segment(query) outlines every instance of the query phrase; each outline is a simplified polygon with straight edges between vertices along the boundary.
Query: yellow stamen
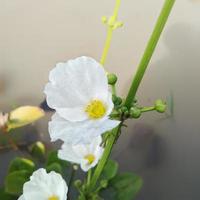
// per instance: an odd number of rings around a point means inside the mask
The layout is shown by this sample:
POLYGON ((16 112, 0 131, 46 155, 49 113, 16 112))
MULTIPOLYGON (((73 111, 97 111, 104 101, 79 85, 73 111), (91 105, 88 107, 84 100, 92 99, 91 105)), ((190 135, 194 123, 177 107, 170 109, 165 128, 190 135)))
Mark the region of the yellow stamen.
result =
POLYGON ((98 100, 92 100, 86 107, 85 112, 88 114, 89 118, 94 119, 98 119, 104 116, 106 112, 106 107, 102 101, 98 100))
POLYGON ((58 200, 60 199, 56 196, 54 195, 50 197, 49 196, 48 200, 58 200))
POLYGON ((89 164, 92 164, 94 162, 95 158, 96 157, 92 154, 87 154, 89 155, 85 156, 85 159, 87 159, 89 164))

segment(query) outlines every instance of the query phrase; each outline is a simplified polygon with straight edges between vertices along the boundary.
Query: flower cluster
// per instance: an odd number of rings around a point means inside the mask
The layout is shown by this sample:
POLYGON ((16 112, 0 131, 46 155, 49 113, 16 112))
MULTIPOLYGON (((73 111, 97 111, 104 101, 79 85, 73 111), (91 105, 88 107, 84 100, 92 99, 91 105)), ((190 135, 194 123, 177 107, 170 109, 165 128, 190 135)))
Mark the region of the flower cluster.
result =
POLYGON ((81 57, 71 60, 65 63, 58 63, 54 69, 50 72, 49 81, 45 88, 45 92, 47 99, 47 104, 57 112, 52 116, 52 120, 49 124, 49 131, 52 142, 61 139, 64 143, 62 149, 58 152, 59 157, 65 160, 76 163, 81 165, 81 168, 85 171, 96 165, 102 154, 103 150, 101 146, 101 135, 105 132, 110 130, 117 126, 120 122, 116 120, 111 120, 109 116, 113 109, 112 95, 109 91, 107 76, 106 72, 100 64, 93 59, 88 57, 81 57))
MULTIPOLYGON (((58 152, 58 158, 80 165, 81 169, 85 172, 94 167, 95 167, 103 154, 104 149, 102 146, 102 134, 114 128, 119 125, 120 121, 110 119, 109 115, 110 115, 114 107, 112 100, 112 95, 109 90, 107 75, 105 71, 101 65, 93 59, 88 57, 81 57, 71 60, 65 63, 58 63, 54 69, 50 72, 49 81, 45 88, 45 92, 47 99, 47 104, 56 111, 49 123, 49 132, 52 141, 62 140, 63 144, 61 148, 58 152)), ((53 172, 47 174, 44 169, 39 169, 31 176, 30 181, 24 184, 23 191, 23 195, 17 200, 30 200, 34 199, 49 200, 65 200, 67 195, 67 185, 60 175, 53 172)))

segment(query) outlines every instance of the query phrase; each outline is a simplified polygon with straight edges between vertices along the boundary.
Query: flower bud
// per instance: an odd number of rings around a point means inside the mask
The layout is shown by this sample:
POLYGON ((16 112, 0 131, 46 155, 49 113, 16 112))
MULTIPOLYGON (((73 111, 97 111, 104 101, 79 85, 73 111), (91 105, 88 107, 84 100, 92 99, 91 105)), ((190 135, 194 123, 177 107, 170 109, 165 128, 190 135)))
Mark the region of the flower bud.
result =
POLYGON ((164 113, 165 112, 167 107, 165 102, 164 102, 161 100, 157 100, 155 103, 155 110, 160 113, 164 113))
POLYGON ((45 145, 41 142, 39 141, 37 142, 32 145, 31 144, 29 151, 30 149, 31 154, 37 158, 39 158, 39 159, 44 157, 45 153, 45 145))
POLYGON ((108 74, 107 76, 108 80, 108 84, 113 85, 117 82, 117 76, 114 74, 108 74))
POLYGON ((141 110, 140 109, 135 107, 131 107, 130 112, 130 116, 133 118, 139 118, 141 115, 141 110))
POLYGON ((123 113, 127 112, 128 110, 129 109, 125 106, 124 105, 121 109, 123 113))
POLYGON ((9 118, 7 124, 7 129, 9 132, 9 130, 24 126, 30 124, 44 116, 44 112, 41 108, 32 106, 22 106, 24 107, 20 107, 14 110, 9 113, 9 118))
POLYGON ((101 188, 106 188, 108 185, 108 181, 106 180, 101 180, 100 183, 101 188))
POLYGON ((80 189, 82 185, 82 181, 78 179, 79 180, 75 180, 74 182, 74 186, 79 189, 80 189))

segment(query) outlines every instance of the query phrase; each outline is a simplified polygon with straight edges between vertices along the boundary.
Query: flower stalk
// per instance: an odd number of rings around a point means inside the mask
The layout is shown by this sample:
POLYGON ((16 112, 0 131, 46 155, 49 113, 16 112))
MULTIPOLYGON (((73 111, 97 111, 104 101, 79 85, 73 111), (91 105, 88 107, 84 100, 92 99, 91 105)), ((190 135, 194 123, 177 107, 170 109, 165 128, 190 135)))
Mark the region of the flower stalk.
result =
POLYGON ((106 17, 103 17, 102 19, 103 23, 107 25, 108 26, 107 31, 107 35, 105 44, 101 59, 100 63, 103 65, 105 64, 109 49, 110 49, 111 39, 112 41, 113 32, 116 28, 121 27, 123 24, 121 22, 117 22, 117 20, 119 9, 121 2, 121 0, 116 0, 116 3, 115 8, 113 14, 109 19, 108 21, 106 17))
POLYGON ((157 21, 155 27, 151 36, 148 43, 141 60, 139 64, 138 69, 133 80, 126 99, 125 104, 129 109, 135 97, 137 91, 142 80, 149 63, 151 59, 158 42, 162 32, 164 28, 170 13, 172 9, 175 2, 175 0, 165 0, 165 2, 157 21))

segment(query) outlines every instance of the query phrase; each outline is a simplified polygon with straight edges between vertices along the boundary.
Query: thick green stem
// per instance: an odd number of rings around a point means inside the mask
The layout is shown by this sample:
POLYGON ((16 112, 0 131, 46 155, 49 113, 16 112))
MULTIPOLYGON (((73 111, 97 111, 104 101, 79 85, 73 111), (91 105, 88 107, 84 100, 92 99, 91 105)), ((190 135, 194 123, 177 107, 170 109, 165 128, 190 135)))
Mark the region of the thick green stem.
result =
POLYGON ((118 135, 119 131, 121 128, 121 123, 118 127, 113 130, 110 135, 107 142, 106 147, 104 151, 104 153, 95 171, 91 180, 90 186, 89 187, 89 191, 92 191, 96 185, 96 183, 98 179, 101 174, 104 167, 109 157, 113 146, 115 142, 118 135))
POLYGON ((146 48, 142 58, 139 64, 139 66, 132 83, 130 88, 126 99, 125 104, 129 109, 134 99, 139 86, 141 82, 148 65, 155 49, 161 34, 163 30, 168 18, 173 6, 175 2, 175 0, 165 0, 165 2, 161 12, 154 29, 146 48))

